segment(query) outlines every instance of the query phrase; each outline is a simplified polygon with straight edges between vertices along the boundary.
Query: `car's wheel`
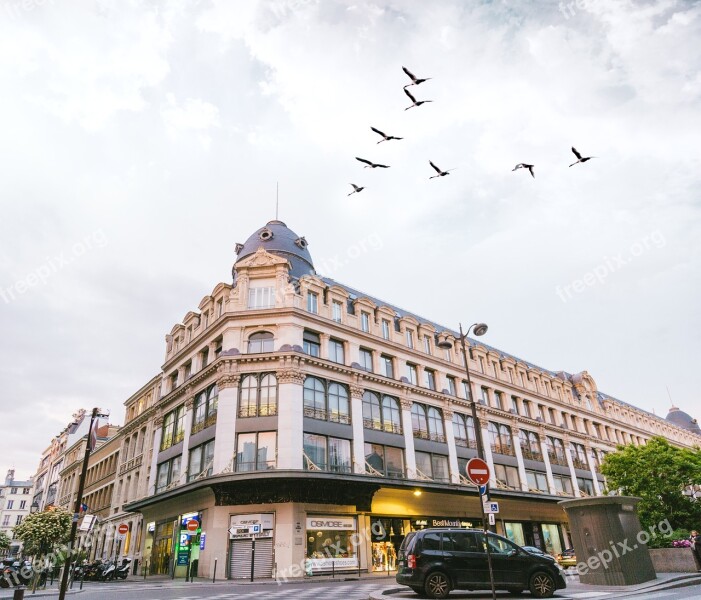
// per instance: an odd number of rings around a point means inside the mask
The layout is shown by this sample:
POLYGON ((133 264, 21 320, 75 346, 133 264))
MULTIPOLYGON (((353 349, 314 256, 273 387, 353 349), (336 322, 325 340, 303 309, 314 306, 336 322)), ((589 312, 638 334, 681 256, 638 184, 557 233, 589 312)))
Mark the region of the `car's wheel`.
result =
POLYGON ((537 598, 548 598, 552 597, 555 591, 555 582, 552 576, 542 571, 533 574, 530 581, 529 588, 532 595, 537 598))
POLYGON ((450 582, 447 576, 442 572, 436 571, 429 574, 426 578, 424 585, 425 593, 431 598, 446 598, 450 591, 450 582))

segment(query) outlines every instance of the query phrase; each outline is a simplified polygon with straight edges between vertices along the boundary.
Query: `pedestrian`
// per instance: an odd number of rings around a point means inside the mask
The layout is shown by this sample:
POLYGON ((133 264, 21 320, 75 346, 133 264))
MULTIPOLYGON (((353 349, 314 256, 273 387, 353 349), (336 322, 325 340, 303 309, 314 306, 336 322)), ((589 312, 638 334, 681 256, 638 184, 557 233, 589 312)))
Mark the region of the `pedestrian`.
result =
POLYGON ((691 544, 692 551, 697 565, 697 570, 701 571, 701 537, 696 530, 692 530, 689 537, 691 544))

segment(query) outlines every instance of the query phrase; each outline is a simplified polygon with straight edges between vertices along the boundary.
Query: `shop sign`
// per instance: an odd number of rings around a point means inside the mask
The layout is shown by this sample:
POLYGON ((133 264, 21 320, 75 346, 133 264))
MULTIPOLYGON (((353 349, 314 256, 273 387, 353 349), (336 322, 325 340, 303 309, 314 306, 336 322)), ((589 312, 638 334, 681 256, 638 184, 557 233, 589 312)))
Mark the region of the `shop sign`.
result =
POLYGON ((273 530, 265 530, 258 533, 252 533, 248 528, 236 529, 233 528, 229 530, 229 539, 246 539, 273 538, 273 530))
POLYGON ((230 518, 230 530, 247 529, 252 529, 256 526, 258 526, 259 530, 272 530, 274 527, 274 514, 270 513, 264 514, 252 514, 232 515, 230 518))
POLYGON ((356 530, 356 521, 355 517, 334 516, 316 516, 306 518, 306 524, 307 530, 356 530))
POLYGON ((346 558, 335 558, 313 559, 306 559, 305 566, 308 573, 315 571, 335 570, 344 569, 358 569, 358 558, 348 557, 346 558))
POLYGON ((427 517, 423 518, 411 520, 412 527, 415 529, 442 527, 467 528, 473 527, 473 522, 464 518, 458 517, 427 517))

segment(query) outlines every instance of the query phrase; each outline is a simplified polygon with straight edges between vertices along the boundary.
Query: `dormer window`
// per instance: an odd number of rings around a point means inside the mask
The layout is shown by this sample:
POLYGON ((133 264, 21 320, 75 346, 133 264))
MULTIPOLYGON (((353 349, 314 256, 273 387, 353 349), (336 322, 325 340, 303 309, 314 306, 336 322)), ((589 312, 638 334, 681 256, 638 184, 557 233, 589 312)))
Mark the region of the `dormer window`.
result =
POLYGON ((308 243, 304 237, 301 237, 296 239, 294 243, 300 248, 302 249, 306 249, 308 245, 308 243))
POLYGON ((271 286, 264 287, 253 287, 249 288, 248 301, 248 308, 252 309, 271 308, 275 306, 275 288, 271 286))
POLYGON ((272 231, 266 227, 262 229, 259 233, 259 238, 263 241, 268 241, 272 239, 273 239, 274 235, 272 231))

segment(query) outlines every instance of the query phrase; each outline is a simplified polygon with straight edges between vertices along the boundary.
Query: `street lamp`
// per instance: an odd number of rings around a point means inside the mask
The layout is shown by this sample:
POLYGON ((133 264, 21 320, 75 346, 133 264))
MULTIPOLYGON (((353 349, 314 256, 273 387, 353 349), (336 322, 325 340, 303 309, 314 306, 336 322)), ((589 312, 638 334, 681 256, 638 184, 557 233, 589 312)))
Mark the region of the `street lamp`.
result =
POLYGON ((34 514, 38 512, 39 510, 39 505, 37 501, 35 500, 32 504, 30 508, 30 514, 34 514))
POLYGON ((95 447, 97 439, 96 428, 96 418, 106 418, 110 414, 96 407, 92 411, 81 472, 78 487, 72 522, 67 554, 64 560, 64 566, 59 591, 59 600, 65 600, 71 561, 77 533, 77 528, 80 511, 87 472, 90 453, 95 447))
MULTIPOLYGON (((480 423, 473 394, 467 353, 465 339, 472 330, 475 336, 482 336, 487 332, 488 326, 484 323, 475 323, 469 327, 466 333, 463 333, 462 326, 460 323, 460 340, 467 383, 467 395, 470 402, 471 413, 474 428, 477 453, 479 458, 483 460, 485 459, 484 449, 480 423)), ((478 489, 478 493, 482 519, 485 541, 492 596, 493 600, 496 600, 495 585, 488 534, 489 530, 484 511, 483 498, 478 489)), ((454 345, 445 338, 444 340, 437 342, 437 346, 443 349, 451 349, 454 345)))

